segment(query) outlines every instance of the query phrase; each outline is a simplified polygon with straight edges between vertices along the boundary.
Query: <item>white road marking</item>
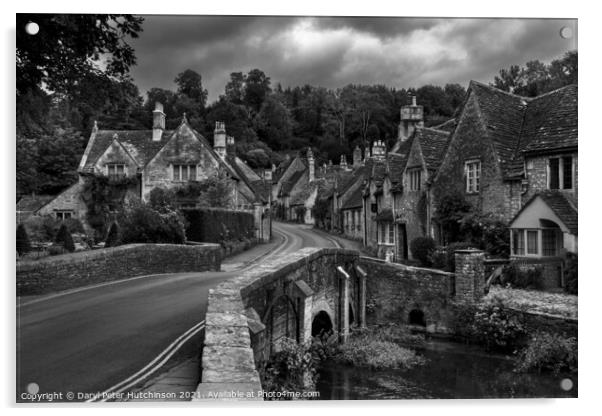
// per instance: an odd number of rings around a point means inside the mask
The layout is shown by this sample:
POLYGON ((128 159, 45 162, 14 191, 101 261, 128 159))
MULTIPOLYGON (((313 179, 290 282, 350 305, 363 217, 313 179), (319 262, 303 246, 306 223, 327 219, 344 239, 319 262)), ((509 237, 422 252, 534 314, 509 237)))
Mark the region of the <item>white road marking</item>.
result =
POLYGON ((133 375, 109 388, 104 391, 97 397, 88 400, 85 402, 106 401, 108 394, 119 393, 133 386, 146 378, 156 371, 174 354, 178 351, 181 346, 205 327, 205 320, 204 320, 196 324, 181 335, 144 367, 133 375), (157 363, 160 359, 161 361, 157 363))

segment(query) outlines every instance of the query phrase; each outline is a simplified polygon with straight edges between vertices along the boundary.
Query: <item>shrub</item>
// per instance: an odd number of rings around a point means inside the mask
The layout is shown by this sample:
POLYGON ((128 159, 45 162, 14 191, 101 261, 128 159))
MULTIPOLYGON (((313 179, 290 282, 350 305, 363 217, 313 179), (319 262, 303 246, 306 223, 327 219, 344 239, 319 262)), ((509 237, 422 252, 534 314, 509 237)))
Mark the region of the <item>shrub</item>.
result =
POLYGON ((431 257, 433 267, 439 269, 449 272, 455 272, 455 253, 457 250, 461 250, 470 248, 474 248, 474 244, 467 242, 454 242, 442 248, 438 248, 438 249, 434 251, 431 257))
POLYGON ((48 248, 48 255, 52 256, 64 254, 68 253, 68 249, 67 251, 62 245, 58 244, 54 244, 48 248))
POLYGON ((340 347, 340 360, 348 364, 361 367, 368 367, 372 369, 410 368, 424 363, 424 358, 418 356, 415 352, 390 341, 383 341, 376 339, 369 339, 362 337, 357 338, 352 338, 340 347))
POLYGON ((510 246, 509 234, 506 222, 490 213, 481 214, 473 213, 469 213, 464 216, 460 222, 460 228, 465 240, 471 241, 474 246, 484 250, 489 254, 494 256, 508 258, 510 246))
MULTIPOLYGON (((317 380, 317 367, 318 361, 312 352, 310 344, 298 344, 295 340, 289 339, 285 339, 279 343, 277 352, 273 353, 269 360, 265 362, 260 362, 258 366, 262 386, 265 391, 276 392, 292 392, 311 391, 315 390, 315 384, 317 380)), ((288 397, 283 397, 280 399, 285 399, 288 397)))
POLYGON ((59 229, 55 238, 55 242, 62 245, 62 246, 66 251, 71 252, 75 251, 75 247, 73 239, 66 225, 67 224, 62 224, 59 229))
POLYGON ((181 211, 187 222, 186 227, 186 235, 188 240, 202 242, 209 242, 222 244, 231 239, 252 239, 255 235, 255 224, 253 215, 249 213, 218 209, 204 208, 198 209, 186 209, 181 211))
POLYGON ((19 255, 21 256, 31 251, 31 246, 29 238, 26 230, 24 224, 19 224, 16 230, 16 249, 19 255))
POLYGON ((478 342, 482 344, 489 350, 496 350, 504 352, 515 352, 517 347, 523 339, 526 332, 516 313, 506 308, 500 300, 495 298, 489 303, 481 304, 477 306, 474 316, 474 320, 469 330, 473 338, 478 342))
POLYGON ((304 206, 298 206, 293 210, 295 211, 296 221, 300 223, 303 223, 305 219, 306 207, 304 206))
POLYGON ((429 267, 432 263, 431 259, 436 247, 436 243, 432 238, 428 237, 418 237, 411 241, 410 246, 411 251, 414 258, 418 260, 422 266, 429 267))
POLYGON ((567 293, 577 295, 578 293, 578 258, 577 254, 572 253, 568 253, 564 274, 565 280, 565 290, 567 293))
POLYGON ((184 222, 177 212, 173 211, 168 211, 164 213, 160 213, 144 203, 136 203, 127 207, 120 213, 121 235, 121 241, 123 244, 138 243, 162 243, 183 244, 185 241, 185 227, 184 222))
POLYGON ((149 195, 149 205, 154 209, 160 212, 171 211, 175 210, 177 208, 175 202, 175 195, 174 191, 166 189, 159 187, 157 187, 152 189, 149 195))
POLYGON ((504 266, 501 273, 500 282, 504 285, 509 285, 514 288, 525 289, 542 289, 542 269, 536 266, 522 267, 515 263, 511 263, 504 266))
POLYGON ((117 223, 113 222, 109 230, 106 241, 105 242, 105 247, 114 247, 119 245, 121 239, 119 227, 117 223))
POLYGON ((532 335, 526 348, 520 354, 516 363, 515 369, 520 372, 540 371, 551 371, 556 374, 562 371, 577 371, 578 356, 577 351, 577 341, 575 337, 566 338, 559 335, 545 332, 538 332, 532 335))

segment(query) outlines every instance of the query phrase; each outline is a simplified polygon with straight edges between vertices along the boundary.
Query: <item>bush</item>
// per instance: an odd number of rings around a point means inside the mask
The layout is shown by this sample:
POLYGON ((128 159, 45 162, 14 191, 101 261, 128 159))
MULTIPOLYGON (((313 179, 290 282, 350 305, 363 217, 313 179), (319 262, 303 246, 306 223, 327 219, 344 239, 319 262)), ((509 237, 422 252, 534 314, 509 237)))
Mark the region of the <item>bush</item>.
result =
POLYGON ((154 209, 160 212, 172 211, 177 208, 175 201, 175 191, 166 189, 159 187, 157 187, 152 189, 149 195, 149 205, 154 209))
POLYGON ((16 249, 19 255, 21 256, 31 251, 31 246, 29 238, 24 225, 23 224, 19 224, 16 230, 16 249))
MULTIPOLYGON (((311 391, 315 390, 315 384, 317 380, 317 369, 318 361, 315 356, 311 351, 311 346, 307 344, 298 344, 295 340, 289 339, 285 339, 278 344, 279 350, 273 354, 268 361, 259 363, 258 365, 262 388, 266 391, 275 392, 294 392, 311 391)), ((287 399, 287 397, 283 397, 280 399, 287 399)))
POLYGON ((420 262, 422 266, 428 267, 432 265, 432 256, 435 251, 436 247, 436 243, 432 238, 428 237, 418 237, 411 241, 410 246, 412 256, 420 262))
POLYGON ((67 224, 62 224, 59 229, 55 238, 55 242, 62 245, 62 246, 66 251, 71 252, 75 251, 75 247, 73 239, 66 225, 67 224))
POLYGON ((105 247, 114 247, 120 245, 120 241, 121 239, 119 227, 117 223, 113 222, 109 230, 106 241, 105 242, 105 247))
POLYGON ((577 295, 578 293, 578 258, 577 254, 572 253, 568 253, 564 274, 565 280, 565 291, 570 294, 577 295))
POLYGON ((473 339, 485 346, 487 350, 496 350, 504 352, 515 352, 517 347, 523 339, 526 333, 523 325, 518 318, 517 314, 506 308, 500 300, 492 298, 492 302, 478 305, 474 315, 474 320, 469 330, 473 339))
POLYGON ((480 214, 468 213, 462 218, 460 228, 465 240, 471 241, 474 246, 484 250, 489 254, 493 256, 507 258, 510 250, 510 241, 507 223, 490 213, 480 214))
POLYGON ((33 215, 23 222, 23 223, 32 241, 36 241, 40 242, 45 241, 53 241, 61 225, 66 225, 70 233, 77 233, 84 234, 85 230, 83 225, 79 219, 75 218, 71 218, 63 220, 58 219, 49 215, 43 216, 37 216, 33 215))
POLYGON ((185 234, 185 228, 184 221, 176 211, 168 211, 164 213, 160 213, 144 203, 138 203, 125 208, 119 216, 119 222, 121 225, 121 244, 140 243, 161 243, 182 244, 186 241, 185 234))
POLYGON ((361 367, 368 367, 372 369, 411 368, 417 365, 423 364, 425 360, 413 351, 400 346, 394 342, 368 338, 361 337, 357 338, 352 338, 340 347, 340 360, 348 364, 361 367))
POLYGON ((58 244, 54 244, 48 248, 48 255, 52 256, 64 254, 68 253, 68 249, 67 251, 62 245, 58 244))
POLYGON ((533 289, 538 290, 542 288, 542 271, 541 267, 534 266, 526 267, 521 267, 515 263, 511 263, 504 266, 500 278, 501 285, 509 285, 514 288, 525 289, 533 289))
POLYGON ((526 348, 520 353, 515 367, 516 371, 523 372, 538 371, 551 371, 556 374, 562 371, 577 371, 578 366, 577 339, 573 337, 569 338, 565 338, 559 335, 543 332, 539 332, 532 335, 526 348))

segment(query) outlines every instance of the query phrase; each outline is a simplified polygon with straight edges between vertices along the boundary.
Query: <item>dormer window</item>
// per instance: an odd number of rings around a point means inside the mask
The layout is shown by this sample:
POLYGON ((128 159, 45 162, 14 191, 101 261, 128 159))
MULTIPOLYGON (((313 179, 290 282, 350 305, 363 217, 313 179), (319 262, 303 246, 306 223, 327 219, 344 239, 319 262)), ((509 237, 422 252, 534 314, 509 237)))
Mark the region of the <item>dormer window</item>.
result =
POLYGON ((408 170, 408 174, 409 190, 412 191, 420 191, 421 187, 421 168, 414 168, 408 170))
POLYGON ((125 177, 126 175, 125 164, 107 164, 107 175, 111 178, 118 178, 125 177))
POLYGON ((480 190, 480 182, 481 168, 481 164, 479 160, 472 160, 465 163, 466 189, 466 193, 478 193, 480 190))
POLYGON ((564 156, 562 157, 553 157, 548 160, 548 189, 553 190, 557 190, 562 189, 569 190, 573 189, 573 156, 564 156))
POLYGON ((173 181, 197 181, 197 165, 172 165, 172 175, 173 181))

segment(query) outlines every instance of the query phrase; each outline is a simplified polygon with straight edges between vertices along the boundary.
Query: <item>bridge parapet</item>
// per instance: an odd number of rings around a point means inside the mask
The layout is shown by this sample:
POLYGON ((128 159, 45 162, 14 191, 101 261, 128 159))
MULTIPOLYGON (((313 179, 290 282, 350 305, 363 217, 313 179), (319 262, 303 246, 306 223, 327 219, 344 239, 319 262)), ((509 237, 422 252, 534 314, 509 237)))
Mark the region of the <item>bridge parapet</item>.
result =
POLYGON ((205 336, 205 345, 203 350, 201 383, 198 387, 196 400, 203 398, 214 400, 221 393, 224 399, 259 399, 256 394, 262 388, 254 362, 267 358, 278 347, 279 341, 285 338, 295 339, 299 342, 307 341, 321 330, 331 330, 342 335, 349 334, 349 324, 365 325, 366 273, 359 267, 359 253, 351 250, 328 248, 304 248, 294 253, 267 261, 220 284, 209 292, 205 336), (232 392, 238 392, 238 397, 232 397, 232 392))

